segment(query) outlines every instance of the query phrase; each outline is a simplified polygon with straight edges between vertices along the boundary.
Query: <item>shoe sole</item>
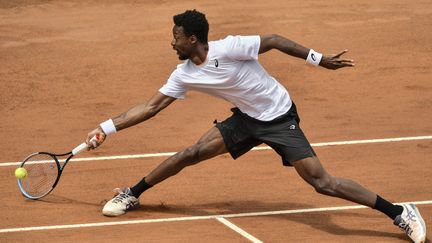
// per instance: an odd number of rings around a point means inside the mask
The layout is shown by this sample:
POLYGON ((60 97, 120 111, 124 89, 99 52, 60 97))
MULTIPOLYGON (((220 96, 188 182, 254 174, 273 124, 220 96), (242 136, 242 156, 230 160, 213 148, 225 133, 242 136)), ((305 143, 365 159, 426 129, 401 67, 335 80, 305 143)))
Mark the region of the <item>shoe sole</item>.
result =
POLYGON ((109 211, 102 211, 102 213, 104 216, 113 217, 119 216, 125 214, 126 212, 127 211, 119 212, 121 213, 109 211))
POLYGON ((140 207, 140 203, 138 201, 137 203, 133 205, 133 206, 129 208, 124 211, 120 211, 116 212, 114 211, 102 210, 102 214, 105 216, 112 217, 120 216, 124 214, 128 211, 134 210, 140 207))

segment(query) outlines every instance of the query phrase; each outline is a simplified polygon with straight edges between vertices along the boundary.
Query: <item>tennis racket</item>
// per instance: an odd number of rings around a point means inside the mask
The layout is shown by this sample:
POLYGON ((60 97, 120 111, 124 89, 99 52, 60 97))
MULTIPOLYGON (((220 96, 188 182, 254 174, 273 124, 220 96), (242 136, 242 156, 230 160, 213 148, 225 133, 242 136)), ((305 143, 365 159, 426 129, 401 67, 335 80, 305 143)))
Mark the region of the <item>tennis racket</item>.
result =
MULTIPOLYGON (((72 158, 83 151, 87 150, 87 144, 84 142, 68 153, 60 154, 56 154, 45 152, 38 152, 31 154, 26 158, 23 161, 19 167, 26 169, 27 174, 24 178, 18 179, 18 186, 24 197, 35 200, 43 197, 49 194, 57 185, 65 167, 72 158), (68 157, 63 161, 60 157, 68 157)), ((100 138, 96 135, 89 141, 94 143, 100 138)))

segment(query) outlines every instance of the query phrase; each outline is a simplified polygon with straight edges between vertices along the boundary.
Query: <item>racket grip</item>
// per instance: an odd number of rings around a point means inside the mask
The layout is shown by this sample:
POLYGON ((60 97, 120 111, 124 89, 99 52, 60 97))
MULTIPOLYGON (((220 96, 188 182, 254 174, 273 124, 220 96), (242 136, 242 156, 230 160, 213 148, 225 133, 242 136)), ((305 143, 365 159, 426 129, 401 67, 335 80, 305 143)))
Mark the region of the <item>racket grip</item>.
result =
POLYGON ((72 150, 72 154, 75 155, 79 154, 80 153, 85 150, 87 150, 88 147, 86 143, 84 143, 86 142, 82 143, 78 146, 72 150))
MULTIPOLYGON (((76 155, 86 150, 87 150, 88 147, 86 143, 84 143, 86 142, 82 143, 73 149, 72 152, 73 155, 76 155)), ((93 142, 97 140, 97 135, 93 136, 90 140, 90 142, 93 142)))

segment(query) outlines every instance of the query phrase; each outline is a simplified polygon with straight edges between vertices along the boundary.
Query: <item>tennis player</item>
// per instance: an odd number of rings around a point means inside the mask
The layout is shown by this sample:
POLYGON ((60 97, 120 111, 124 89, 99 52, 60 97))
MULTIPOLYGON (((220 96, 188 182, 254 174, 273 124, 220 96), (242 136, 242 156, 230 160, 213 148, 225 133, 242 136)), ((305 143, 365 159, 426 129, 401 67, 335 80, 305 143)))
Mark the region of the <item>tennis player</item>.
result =
POLYGON ((221 122, 217 122, 214 127, 204 134, 197 143, 170 157, 164 161, 135 185, 129 188, 116 189, 118 194, 104 205, 102 213, 107 216, 117 216, 139 206, 139 197, 144 191, 178 173, 184 168, 227 152, 235 159, 262 143, 269 145, 280 155, 283 165, 294 167, 298 174, 319 193, 348 200, 377 210, 385 214, 415 242, 424 242, 426 237, 426 226, 416 206, 412 204, 395 205, 351 180, 333 177, 322 166, 316 154, 300 128, 300 118, 287 89, 265 71, 258 61, 259 54, 275 49, 292 56, 303 59, 310 64, 333 70, 356 65, 352 60, 342 58, 345 50, 336 55, 325 55, 296 43, 279 35, 245 36, 229 36, 221 40, 207 42, 209 26, 204 14, 192 9, 173 17, 174 22, 172 46, 180 60, 185 60, 172 73, 166 82, 148 102, 138 105, 118 116, 101 123, 99 127, 89 133, 86 142, 91 150, 102 144, 106 137, 116 132, 143 122, 157 114, 177 99, 184 99, 187 91, 192 90, 203 92, 228 101, 233 105, 232 116, 221 122), (88 142, 96 133, 102 137, 97 144, 88 142))

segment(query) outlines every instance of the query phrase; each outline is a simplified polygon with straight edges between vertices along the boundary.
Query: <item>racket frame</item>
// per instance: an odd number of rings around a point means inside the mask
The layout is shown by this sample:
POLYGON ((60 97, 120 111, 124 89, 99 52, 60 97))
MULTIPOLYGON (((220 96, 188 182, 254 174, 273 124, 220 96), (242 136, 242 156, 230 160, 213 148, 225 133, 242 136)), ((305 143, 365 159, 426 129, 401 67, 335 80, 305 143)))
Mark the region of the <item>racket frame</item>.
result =
MULTIPOLYGON (((29 199, 36 200, 41 198, 47 195, 55 188, 59 181, 62 173, 65 167, 70 160, 74 155, 72 152, 70 152, 62 154, 55 154, 47 152, 36 152, 26 157, 20 165, 20 167, 23 167, 28 160, 29 159, 34 156, 37 155, 41 154, 50 156, 55 162, 55 163, 57 167, 57 177, 50 190, 39 196, 32 196, 27 193, 24 189, 21 179, 17 179, 18 186, 20 190, 23 195, 24 196, 29 199), (59 157, 64 156, 68 156, 66 155, 70 155, 65 161, 63 165, 60 165, 58 158, 59 157)), ((34 163, 51 163, 49 162, 39 162, 35 161, 34 163)))
MULTIPOLYGON (((19 167, 23 167, 28 160, 33 156, 40 154, 47 155, 54 159, 57 167, 57 177, 50 190, 40 196, 31 196, 25 191, 21 181, 22 180, 17 178, 18 186, 23 196, 29 199, 36 200, 41 198, 49 194, 55 188, 59 181, 62 173, 65 167, 72 158, 76 155, 88 149, 87 143, 83 142, 71 151, 66 153, 60 154, 55 154, 47 152, 38 152, 31 154, 25 158, 19 167), (63 165, 61 167, 58 157, 66 156, 70 155, 65 160, 63 165)), ((100 138, 99 134, 95 134, 90 140, 90 144, 91 143, 95 144, 100 138)), ((35 163, 50 163, 48 162, 39 162, 35 161, 35 163)))

